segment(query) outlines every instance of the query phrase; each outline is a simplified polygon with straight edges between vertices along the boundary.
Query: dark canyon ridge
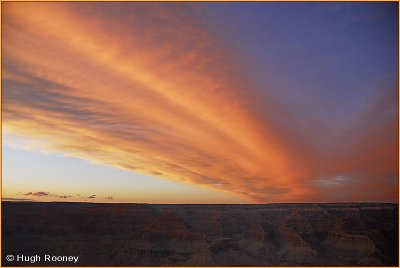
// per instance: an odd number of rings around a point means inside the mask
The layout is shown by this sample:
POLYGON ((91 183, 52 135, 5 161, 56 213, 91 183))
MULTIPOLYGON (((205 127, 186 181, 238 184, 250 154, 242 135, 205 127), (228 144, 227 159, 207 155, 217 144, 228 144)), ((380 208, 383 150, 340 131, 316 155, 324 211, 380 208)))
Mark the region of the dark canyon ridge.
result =
POLYGON ((3 250, 2 266, 186 266, 300 266, 304 265, 329 266, 398 266, 398 204, 382 203, 323 203, 239 205, 200 205, 122 204, 13 202, 2 201, 2 246, 3 250), (30 263, 6 260, 7 254, 40 255, 48 254, 57 255, 75 255, 80 257, 77 263, 60 263, 42 262, 30 263))

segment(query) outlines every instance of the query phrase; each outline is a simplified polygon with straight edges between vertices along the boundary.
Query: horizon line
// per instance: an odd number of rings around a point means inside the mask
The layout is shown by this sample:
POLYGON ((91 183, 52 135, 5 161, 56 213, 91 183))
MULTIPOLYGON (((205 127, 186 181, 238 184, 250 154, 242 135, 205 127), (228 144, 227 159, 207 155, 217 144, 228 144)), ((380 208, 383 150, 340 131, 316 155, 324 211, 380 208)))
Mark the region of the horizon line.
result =
POLYGON ((1 202, 16 203, 72 203, 95 204, 113 204, 117 205, 121 204, 132 205, 257 205, 291 205, 314 204, 395 204, 399 205, 399 202, 390 202, 368 201, 358 201, 344 202, 346 201, 340 202, 282 202, 260 203, 153 203, 131 202, 96 202, 74 201, 48 201, 26 200, 3 200, 2 198, 1 202))

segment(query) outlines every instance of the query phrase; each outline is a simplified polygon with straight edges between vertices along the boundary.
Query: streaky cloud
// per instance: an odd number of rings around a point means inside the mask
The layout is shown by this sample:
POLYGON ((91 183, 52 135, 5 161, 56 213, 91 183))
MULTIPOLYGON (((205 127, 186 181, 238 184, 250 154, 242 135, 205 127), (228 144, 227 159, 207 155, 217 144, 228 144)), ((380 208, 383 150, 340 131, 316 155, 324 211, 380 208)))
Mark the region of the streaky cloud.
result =
POLYGON ((378 116, 372 125, 360 117, 359 123, 341 134, 357 141, 350 146, 339 145, 343 137, 332 135, 329 122, 315 121, 316 130, 311 131, 283 106, 274 105, 277 96, 271 93, 262 93, 231 60, 233 56, 221 40, 209 31, 199 15, 201 11, 196 5, 155 3, 5 3, 3 19, 3 111, 4 127, 8 132, 34 139, 45 140, 49 150, 60 151, 77 157, 171 180, 187 182, 222 191, 235 193, 255 202, 344 200, 393 200, 396 194, 392 189, 397 172, 396 161, 396 115, 385 110, 391 107, 396 107, 396 103, 380 104, 388 99, 383 97, 372 104, 369 117, 378 116), (376 176, 388 178, 386 183, 376 183, 376 176), (362 187, 379 190, 357 192, 362 187), (337 176, 344 176, 347 180, 337 181, 337 176), (335 195, 333 191, 343 191, 341 196, 335 195), (343 192, 350 185, 353 191, 343 192))

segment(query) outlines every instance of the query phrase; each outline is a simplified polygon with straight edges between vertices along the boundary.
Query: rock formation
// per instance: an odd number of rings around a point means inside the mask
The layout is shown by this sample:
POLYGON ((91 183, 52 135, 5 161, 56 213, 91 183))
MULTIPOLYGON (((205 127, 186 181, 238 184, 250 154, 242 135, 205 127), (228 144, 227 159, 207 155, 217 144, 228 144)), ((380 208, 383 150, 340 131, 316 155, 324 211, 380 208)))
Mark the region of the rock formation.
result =
POLYGON ((18 202, 2 202, 2 210, 3 266, 70 266, 75 264, 67 263, 44 263, 8 262, 4 257, 9 254, 32 255, 38 254, 75 255, 81 256, 76 266, 302 266, 398 266, 398 204, 362 203, 328 204, 278 204, 256 205, 171 205, 125 204, 61 203, 18 202))

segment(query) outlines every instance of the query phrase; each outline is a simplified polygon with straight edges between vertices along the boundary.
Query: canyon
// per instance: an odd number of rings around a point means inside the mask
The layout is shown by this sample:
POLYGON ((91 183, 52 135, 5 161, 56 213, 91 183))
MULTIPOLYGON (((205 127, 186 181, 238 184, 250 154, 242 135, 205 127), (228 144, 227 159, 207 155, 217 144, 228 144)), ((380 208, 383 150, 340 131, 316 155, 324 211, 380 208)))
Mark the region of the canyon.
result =
POLYGON ((58 202, 14 202, 2 201, 2 266, 398 266, 398 204, 386 203, 341 203, 237 204, 216 205, 196 204, 114 204, 58 202), (6 255, 54 255, 79 256, 79 262, 50 262, 40 261, 33 263, 6 260, 6 255))

